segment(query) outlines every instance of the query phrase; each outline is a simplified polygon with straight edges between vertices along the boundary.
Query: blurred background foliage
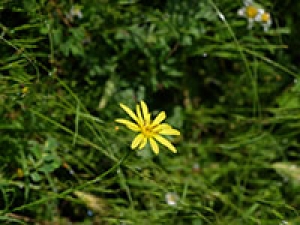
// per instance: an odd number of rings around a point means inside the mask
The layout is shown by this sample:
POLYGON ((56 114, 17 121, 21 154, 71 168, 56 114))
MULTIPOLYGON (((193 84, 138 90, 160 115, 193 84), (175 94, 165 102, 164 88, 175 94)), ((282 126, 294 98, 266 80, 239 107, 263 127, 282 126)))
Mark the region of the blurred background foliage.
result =
POLYGON ((300 224, 299 213, 300 206, 299 119, 299 32, 300 4, 293 1, 276 1, 262 0, 258 2, 272 17, 272 26, 265 32, 260 25, 247 29, 247 19, 238 16, 237 11, 245 5, 242 1, 224 0, 181 1, 93 0, 48 0, 1 0, 0 5, 0 145, 2 152, 0 159, 0 220, 10 224, 233 224, 300 224), (124 116, 117 103, 121 102, 132 107, 143 98, 154 113, 163 110, 167 112, 168 122, 181 131, 182 137, 172 140, 179 150, 176 156, 163 149, 159 156, 154 156, 149 148, 135 152, 114 172, 97 182, 81 187, 116 164, 128 149, 133 134, 117 127, 113 119, 124 116), (176 204, 171 206, 165 199, 167 193, 174 193, 176 204))

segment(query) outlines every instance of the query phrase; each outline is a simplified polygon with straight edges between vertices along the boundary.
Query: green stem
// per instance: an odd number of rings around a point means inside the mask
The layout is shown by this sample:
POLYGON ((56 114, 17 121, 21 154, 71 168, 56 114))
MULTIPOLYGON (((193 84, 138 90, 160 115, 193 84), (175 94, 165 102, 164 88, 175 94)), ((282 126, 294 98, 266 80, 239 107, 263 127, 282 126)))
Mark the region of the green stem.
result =
MULTIPOLYGON (((74 135, 74 132, 70 129, 68 127, 64 126, 63 125, 48 117, 33 109, 30 109, 31 111, 32 112, 46 121, 50 122, 52 124, 61 129, 67 133, 74 135)), ((104 151, 96 144, 84 137, 79 134, 77 134, 77 139, 90 146, 100 151, 113 161, 117 161, 115 157, 114 156, 109 154, 105 151, 104 151)))
POLYGON ((253 116, 257 115, 256 114, 256 112, 259 117, 261 116, 261 110, 259 100, 257 82, 252 72, 249 64, 241 46, 235 34, 230 25, 223 14, 216 5, 213 0, 209 0, 209 2, 211 5, 215 10, 220 18, 224 23, 228 30, 228 31, 232 37, 233 40, 241 56, 242 61, 244 62, 247 73, 248 74, 250 78, 253 91, 253 116))

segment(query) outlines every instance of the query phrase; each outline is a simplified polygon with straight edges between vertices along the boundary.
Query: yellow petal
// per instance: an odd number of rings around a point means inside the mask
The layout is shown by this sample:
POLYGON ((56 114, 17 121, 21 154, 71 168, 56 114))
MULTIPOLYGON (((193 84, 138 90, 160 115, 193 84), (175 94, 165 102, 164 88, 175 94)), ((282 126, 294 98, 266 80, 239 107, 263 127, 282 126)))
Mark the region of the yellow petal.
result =
POLYGON ((154 138, 163 145, 168 148, 173 152, 176 153, 177 151, 175 147, 171 144, 171 142, 159 135, 155 135, 154 138))
POLYGON ((167 129, 162 129, 159 133, 159 134, 166 135, 180 135, 180 132, 178 130, 171 128, 167 129))
POLYGON ((138 118, 135 114, 130 108, 125 105, 121 103, 120 102, 120 107, 134 120, 138 123, 139 123, 139 119, 138 118))
POLYGON ((148 110, 148 108, 145 102, 143 101, 141 101, 141 106, 144 119, 146 123, 144 124, 150 124, 150 114, 148 110))
POLYGON ((158 133, 163 130, 166 129, 172 129, 172 127, 168 124, 165 123, 157 125, 154 129, 153 127, 153 132, 158 133))
POLYGON ((126 127, 133 131, 140 131, 140 130, 139 126, 132 122, 128 120, 124 119, 116 119, 115 121, 118 123, 124 124, 126 127))
POLYGON ((163 111, 159 113, 153 121, 151 125, 152 127, 156 126, 162 122, 166 117, 166 113, 163 111))
POLYGON ((147 143, 147 139, 144 135, 144 137, 140 144, 139 149, 140 149, 144 148, 147 143))
POLYGON ((159 148, 156 142, 153 138, 150 138, 149 141, 152 149, 155 154, 158 154, 159 152, 159 148))
POLYGON ((141 113, 140 106, 138 105, 136 105, 136 113, 141 125, 144 125, 144 120, 141 113))
POLYGON ((134 139, 132 142, 131 147, 133 149, 134 149, 143 141, 144 137, 144 135, 142 134, 138 134, 134 139))

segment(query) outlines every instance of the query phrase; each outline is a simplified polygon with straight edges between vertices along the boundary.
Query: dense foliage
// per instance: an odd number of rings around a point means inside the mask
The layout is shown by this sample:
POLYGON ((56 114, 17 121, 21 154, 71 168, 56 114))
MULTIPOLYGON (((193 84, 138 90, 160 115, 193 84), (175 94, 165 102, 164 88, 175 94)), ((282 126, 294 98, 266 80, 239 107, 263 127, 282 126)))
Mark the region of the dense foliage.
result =
POLYGON ((300 224, 300 166, 299 139, 300 131, 299 70, 299 16, 300 4, 293 1, 279 1, 261 0, 253 5, 270 14, 272 23, 266 27, 261 21, 247 18, 247 5, 252 1, 214 0, 167 1, 105 0, 60 1, 56 0, 1 0, 0 6, 0 146, 2 153, 0 157, 0 220, 10 224, 96 224, 231 224, 300 224), (126 117, 118 103, 122 103, 132 108, 141 100, 145 101, 154 115, 161 111, 166 111, 167 122, 180 131, 182 136, 170 139, 179 152, 175 154, 162 147, 158 156, 154 154, 148 144, 143 150, 130 150, 133 133, 115 123, 116 118, 126 117))

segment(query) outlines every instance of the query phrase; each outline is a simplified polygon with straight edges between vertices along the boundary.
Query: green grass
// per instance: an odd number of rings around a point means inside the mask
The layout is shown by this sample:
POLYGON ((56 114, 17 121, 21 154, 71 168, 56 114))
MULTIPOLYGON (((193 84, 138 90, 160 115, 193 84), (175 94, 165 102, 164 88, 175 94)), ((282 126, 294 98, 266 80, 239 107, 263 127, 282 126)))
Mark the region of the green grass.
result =
POLYGON ((266 33, 258 22, 251 30, 247 29, 247 19, 239 17, 236 12, 244 3, 230 0, 220 1, 126 1, 81 1, 77 3, 83 17, 72 14, 72 1, 20 1, 4 0, 0 5, 0 34, 0 147, 2 151, 0 158, 0 224, 131 224, 254 225, 300 225, 300 197, 299 129, 300 125, 299 76, 299 66, 296 48, 299 43, 297 32, 299 3, 260 1, 260 7, 271 13, 273 24, 266 33), (135 134, 115 122, 115 118, 127 118, 124 112, 119 106, 120 102, 133 109, 140 100, 144 100, 154 115, 163 110, 167 115, 166 121, 181 132, 181 137, 169 138, 177 148, 177 155, 161 145, 159 154, 155 155, 148 144, 143 150, 131 150, 130 146, 135 134), (169 204, 166 197, 172 194, 176 204, 169 204))

